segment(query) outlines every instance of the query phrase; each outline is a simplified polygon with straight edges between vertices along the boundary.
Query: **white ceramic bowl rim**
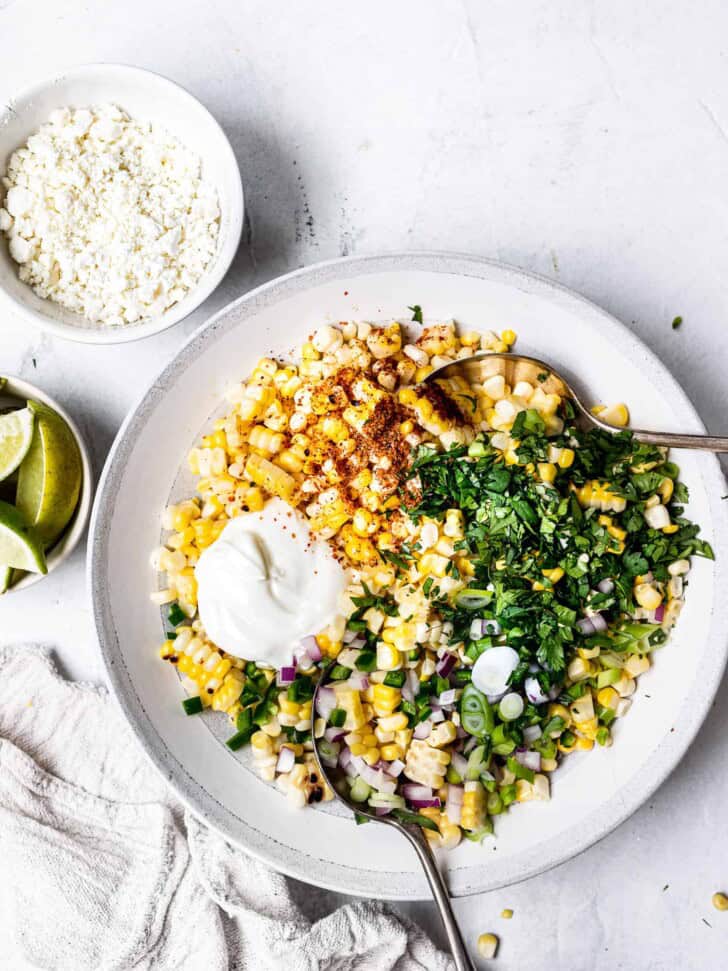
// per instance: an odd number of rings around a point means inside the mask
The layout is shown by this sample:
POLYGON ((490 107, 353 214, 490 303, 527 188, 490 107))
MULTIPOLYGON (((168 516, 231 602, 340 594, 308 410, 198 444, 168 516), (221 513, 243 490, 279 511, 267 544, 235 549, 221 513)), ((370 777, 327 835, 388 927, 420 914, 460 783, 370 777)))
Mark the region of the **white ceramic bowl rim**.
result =
MULTIPOLYGON (((224 165, 237 173, 237 179, 233 184, 233 195, 226 214, 230 221, 227 238, 219 241, 218 251, 198 283, 181 302, 171 307, 162 315, 142 323, 115 327, 103 326, 76 326, 37 312, 0 286, 0 298, 8 302, 14 311, 32 324, 61 338, 78 342, 104 344, 131 342, 157 334, 179 322, 195 310, 218 286, 227 272, 238 248, 242 232, 244 212, 243 188, 237 161, 231 145, 222 127, 205 105, 178 83, 156 72, 132 65, 99 62, 80 65, 61 72, 52 78, 34 82, 15 95, 0 114, 0 127, 4 118, 17 114, 16 105, 31 103, 49 89, 68 81, 101 72, 108 76, 117 75, 122 86, 125 78, 165 88, 177 98, 188 103, 190 109, 206 119, 220 137, 218 149, 226 160, 224 165)), ((124 94, 121 88, 117 101, 124 109, 124 94)), ((177 137, 185 144, 184 134, 176 132, 177 137)))
MULTIPOLYGON (((690 400, 662 364, 623 324, 587 299, 546 278, 495 261, 466 254, 411 252, 379 256, 351 257, 320 263, 282 276, 247 293, 218 312, 189 339, 128 414, 107 459, 93 508, 87 567, 92 610, 108 680, 129 723, 149 758, 192 812, 248 852, 290 876, 331 889, 388 899, 413 899, 421 895, 421 886, 406 874, 358 871, 307 857, 305 868, 291 861, 290 851, 271 835, 252 829, 202 787, 170 751, 152 724, 127 669, 119 645, 105 585, 105 571, 114 501, 128 456, 132 453, 137 434, 180 369, 202 352, 202 348, 259 311, 312 286, 364 274, 403 270, 460 275, 497 281, 531 294, 541 295, 596 322, 605 335, 644 362, 646 375, 659 391, 675 400, 695 432, 705 429, 690 400), (246 827, 244 842, 240 837, 241 824, 246 827)), ((621 790, 569 831, 568 839, 541 845, 539 859, 516 855, 500 862, 498 882, 488 878, 488 858, 483 858, 483 878, 474 878, 472 867, 467 878, 458 879, 458 868, 449 871, 456 895, 466 895, 511 884, 541 873, 575 856, 610 833, 640 807, 677 766, 705 719, 721 680, 728 654, 728 599, 716 597, 713 604, 710 648, 699 680, 682 702, 680 730, 666 735, 628 791, 621 790)), ((716 456, 707 456, 702 473, 710 499, 715 542, 724 546, 728 531, 728 515, 720 498, 726 483, 716 456)), ((725 589, 728 578, 728 559, 719 555, 715 564, 715 590, 725 589)))

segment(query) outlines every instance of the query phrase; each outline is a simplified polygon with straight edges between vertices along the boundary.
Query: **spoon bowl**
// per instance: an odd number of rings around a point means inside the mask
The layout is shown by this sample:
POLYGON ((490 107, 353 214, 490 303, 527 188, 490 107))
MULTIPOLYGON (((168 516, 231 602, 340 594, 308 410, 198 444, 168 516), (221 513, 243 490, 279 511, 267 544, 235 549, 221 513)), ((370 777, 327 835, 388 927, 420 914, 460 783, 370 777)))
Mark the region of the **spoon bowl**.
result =
MULTIPOLYGON (((541 360, 524 355, 483 351, 469 357, 449 362, 435 369, 424 379, 423 384, 460 375, 472 384, 480 384, 495 376, 502 376, 511 389, 521 382, 527 382, 535 387, 541 387, 546 394, 552 393, 571 399, 584 422, 612 434, 620 433, 624 429, 605 422, 592 412, 588 396, 573 377, 565 378, 551 365, 541 360)), ((639 429, 629 429, 636 441, 665 447, 686 448, 722 453, 728 453, 728 437, 656 432, 639 429)))
MULTIPOLYGON (((313 748, 321 777, 329 786, 337 799, 355 814, 373 822, 382 823, 395 829, 410 842, 416 853, 426 875, 442 920, 457 971, 476 971, 467 951, 453 911, 449 892, 445 881, 438 868, 433 851, 421 825, 415 821, 416 813, 404 814, 399 818, 389 812, 379 815, 364 803, 357 802, 351 799, 343 770, 338 765, 333 769, 323 761, 319 747, 320 740, 312 733, 313 748), (405 819, 404 815, 411 815, 413 820, 405 819)), ((316 711, 319 692, 322 687, 331 683, 330 673, 336 662, 331 662, 322 672, 314 692, 311 711, 316 711)), ((424 823, 430 822, 426 817, 422 817, 424 823)))

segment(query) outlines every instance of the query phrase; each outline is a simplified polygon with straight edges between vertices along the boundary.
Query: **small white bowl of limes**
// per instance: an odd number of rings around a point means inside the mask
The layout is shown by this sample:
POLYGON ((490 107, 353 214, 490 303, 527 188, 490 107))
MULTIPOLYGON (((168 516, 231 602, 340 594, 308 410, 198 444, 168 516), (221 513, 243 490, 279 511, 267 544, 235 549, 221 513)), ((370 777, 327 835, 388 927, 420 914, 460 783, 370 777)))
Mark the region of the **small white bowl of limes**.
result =
POLYGON ((78 427, 60 405, 38 388, 17 377, 0 377, 0 594, 18 591, 37 582, 59 566, 73 551, 86 527, 92 499, 92 475, 88 451, 78 427))

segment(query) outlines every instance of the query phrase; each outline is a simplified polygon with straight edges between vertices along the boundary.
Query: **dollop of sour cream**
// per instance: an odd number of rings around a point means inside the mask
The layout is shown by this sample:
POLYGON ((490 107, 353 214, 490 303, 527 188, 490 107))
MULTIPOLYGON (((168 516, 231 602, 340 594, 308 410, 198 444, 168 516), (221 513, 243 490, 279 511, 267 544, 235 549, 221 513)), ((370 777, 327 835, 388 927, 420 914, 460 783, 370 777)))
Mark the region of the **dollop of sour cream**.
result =
POLYGON ((272 498, 260 512, 242 514, 229 522, 216 541, 203 551, 195 568, 198 591, 199 616, 209 639, 230 654, 276 668, 292 664, 294 647, 302 637, 316 633, 332 621, 338 611, 340 596, 346 585, 346 574, 325 542, 313 537, 305 520, 282 500, 272 498))

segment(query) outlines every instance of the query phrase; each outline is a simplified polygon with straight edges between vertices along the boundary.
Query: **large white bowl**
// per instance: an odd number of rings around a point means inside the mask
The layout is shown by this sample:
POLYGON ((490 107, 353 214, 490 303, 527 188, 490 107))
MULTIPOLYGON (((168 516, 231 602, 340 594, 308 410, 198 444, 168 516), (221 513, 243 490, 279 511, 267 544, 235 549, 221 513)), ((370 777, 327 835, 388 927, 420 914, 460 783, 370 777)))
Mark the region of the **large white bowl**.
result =
MULTIPOLYGON (((189 495, 190 479, 179 470, 191 445, 219 411, 225 387, 246 375, 261 354, 286 353, 324 320, 408 318, 407 305, 422 304, 427 319, 454 317, 468 328, 516 329, 520 347, 578 374, 597 401, 629 401, 636 426, 701 433, 704 428, 685 394, 653 354, 615 319, 586 300, 542 278, 474 257, 430 254, 409 254, 335 261, 289 274, 238 299, 197 332, 159 376, 127 419, 108 458, 93 513, 88 569, 96 628, 109 681, 133 729, 149 756, 191 809, 231 841, 283 871, 303 880, 354 894, 395 898, 427 898, 427 889, 411 848, 387 827, 358 826, 341 810, 292 812, 281 793, 259 781, 241 754, 233 755, 222 743, 231 730, 224 717, 186 718, 181 711, 182 690, 169 667, 158 660, 157 649, 162 638, 159 612, 147 599, 156 578, 148 562, 149 552, 160 540, 160 512, 169 499, 189 495)), ((552 802, 519 806, 496 821, 497 838, 477 847, 467 842, 445 857, 450 885, 456 895, 471 894, 528 877, 569 858, 601 838, 638 808, 675 767, 698 730, 718 687, 727 654, 726 541, 728 531, 722 474, 713 455, 683 452, 678 458, 691 493, 689 512, 718 551, 717 564, 697 559, 691 576, 686 606, 673 639, 655 655, 655 667, 642 678, 632 710, 616 727, 614 747, 570 758, 554 775, 552 802)))
POLYGON ((152 72, 130 66, 110 64, 89 64, 27 88, 0 111, 0 176, 4 175, 10 155, 47 121, 52 111, 65 106, 81 107, 113 103, 137 119, 151 122, 164 128, 201 158, 203 176, 217 188, 221 217, 216 253, 197 284, 184 299, 170 308, 162 315, 137 324, 111 326, 93 323, 49 300, 42 299, 18 277, 18 266, 10 256, 6 237, 0 233, 0 293, 15 312, 33 324, 62 338, 91 343, 121 343, 153 335, 184 319, 212 293, 227 272, 239 244, 243 222, 243 192, 238 164, 226 135, 208 110, 194 97, 174 82, 152 72))

